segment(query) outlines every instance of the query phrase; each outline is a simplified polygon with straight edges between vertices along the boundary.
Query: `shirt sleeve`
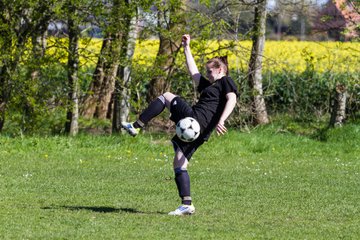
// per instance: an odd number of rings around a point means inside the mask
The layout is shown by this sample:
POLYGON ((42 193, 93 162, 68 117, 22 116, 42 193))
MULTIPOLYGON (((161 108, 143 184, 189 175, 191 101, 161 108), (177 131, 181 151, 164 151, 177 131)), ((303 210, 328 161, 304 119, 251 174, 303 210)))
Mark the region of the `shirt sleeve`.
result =
POLYGON ((197 91, 200 93, 207 87, 211 85, 211 84, 206 78, 201 75, 199 82, 199 84, 197 88, 197 91))
POLYGON ((234 92, 238 98, 239 95, 236 84, 234 82, 230 77, 226 77, 222 79, 222 86, 225 96, 227 93, 234 92))

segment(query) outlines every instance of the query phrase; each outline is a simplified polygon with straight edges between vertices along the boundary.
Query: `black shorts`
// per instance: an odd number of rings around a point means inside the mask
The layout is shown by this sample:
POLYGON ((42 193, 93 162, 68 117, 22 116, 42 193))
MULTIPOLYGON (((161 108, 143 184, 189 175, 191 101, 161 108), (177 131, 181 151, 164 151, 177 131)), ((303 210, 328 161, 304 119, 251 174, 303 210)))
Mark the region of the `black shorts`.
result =
POLYGON ((181 98, 177 96, 171 101, 170 106, 170 111, 171 115, 170 118, 175 124, 182 119, 186 117, 194 117, 194 113, 192 108, 186 101, 181 98))
MULTIPOLYGON (((171 115, 170 118, 175 124, 182 119, 186 117, 191 117, 195 118, 193 110, 191 106, 185 101, 179 97, 176 97, 171 101, 170 106, 170 111, 171 115)), ((176 135, 171 139, 174 149, 174 151, 177 151, 179 147, 180 149, 188 160, 190 160, 193 154, 197 149, 200 146, 204 143, 204 139, 201 133, 200 135, 195 141, 191 142, 184 142, 177 137, 177 135, 176 135)))

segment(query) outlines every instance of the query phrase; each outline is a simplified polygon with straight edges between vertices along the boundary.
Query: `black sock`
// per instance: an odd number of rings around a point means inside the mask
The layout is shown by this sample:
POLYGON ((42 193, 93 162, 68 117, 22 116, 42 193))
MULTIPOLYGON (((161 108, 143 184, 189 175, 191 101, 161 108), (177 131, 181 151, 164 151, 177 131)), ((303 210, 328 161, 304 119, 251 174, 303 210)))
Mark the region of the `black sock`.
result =
POLYGON ((143 126, 142 127, 138 121, 135 121, 133 124, 134 128, 142 128, 143 126))
POLYGON ((187 170, 183 170, 179 168, 177 168, 173 171, 175 171, 175 181, 178 189, 179 195, 180 196, 182 200, 182 204, 189 205, 191 205, 192 201, 190 196, 190 178, 188 173, 187 170))
POLYGON ((140 128, 147 124, 150 120, 158 115, 164 110, 165 106, 165 99, 162 95, 160 96, 152 102, 149 105, 140 115, 139 118, 140 119, 133 124, 135 128, 140 128))

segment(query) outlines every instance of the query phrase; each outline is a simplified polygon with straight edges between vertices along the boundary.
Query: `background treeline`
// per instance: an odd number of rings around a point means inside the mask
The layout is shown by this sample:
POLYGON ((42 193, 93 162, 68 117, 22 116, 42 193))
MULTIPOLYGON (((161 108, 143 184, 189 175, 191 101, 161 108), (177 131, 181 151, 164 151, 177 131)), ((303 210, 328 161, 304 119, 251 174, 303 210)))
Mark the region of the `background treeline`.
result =
MULTIPOLYGON (((229 122, 233 127, 267 123, 269 118, 286 115, 299 121, 307 122, 330 121, 330 113, 345 110, 347 120, 355 121, 359 118, 360 72, 357 62, 360 56, 359 43, 354 42, 342 48, 341 43, 332 46, 349 53, 347 66, 341 70, 331 67, 319 71, 319 56, 305 48, 299 49, 306 68, 296 72, 293 67, 281 68, 276 66, 287 64, 263 55, 264 38, 300 40, 332 37, 336 40, 356 40, 358 35, 349 38, 347 25, 343 24, 335 29, 324 26, 324 18, 333 16, 331 11, 325 11, 330 6, 303 1, 289 3, 278 1, 186 1, 182 0, 160 1, 135 1, 113 0, 109 1, 71 0, 15 1, 1 0, 0 5, 0 132, 15 134, 34 134, 65 133, 76 135, 79 129, 96 126, 115 132, 119 131, 120 122, 140 112, 149 101, 163 92, 169 90, 184 97, 190 102, 195 102, 197 97, 185 67, 180 44, 181 34, 190 33, 193 38, 192 47, 198 66, 202 67, 209 58, 218 55, 233 55, 235 60, 230 61, 231 75, 239 87, 241 94, 237 108, 229 122), (266 113, 265 118, 259 118, 257 99, 266 113), (336 106, 341 96, 345 97, 345 109, 336 106), (248 47, 241 43, 247 39, 252 44, 248 47), (144 44, 149 39, 156 39, 144 44), (266 15, 267 21, 262 20, 266 15)), ((330 48, 328 60, 332 65, 344 64, 333 60, 330 48)), ((280 48, 288 46, 279 44, 280 48)))

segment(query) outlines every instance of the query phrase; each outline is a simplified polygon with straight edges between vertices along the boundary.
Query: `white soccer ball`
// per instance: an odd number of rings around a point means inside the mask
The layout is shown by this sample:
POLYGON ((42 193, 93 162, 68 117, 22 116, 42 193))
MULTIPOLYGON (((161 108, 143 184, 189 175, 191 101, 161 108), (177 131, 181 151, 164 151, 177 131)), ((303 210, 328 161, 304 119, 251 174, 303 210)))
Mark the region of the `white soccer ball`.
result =
POLYGON ((199 125, 198 121, 191 117, 187 117, 182 119, 176 124, 176 133, 177 135, 182 141, 187 142, 191 142, 198 138, 198 137, 200 134, 200 125, 199 125))

